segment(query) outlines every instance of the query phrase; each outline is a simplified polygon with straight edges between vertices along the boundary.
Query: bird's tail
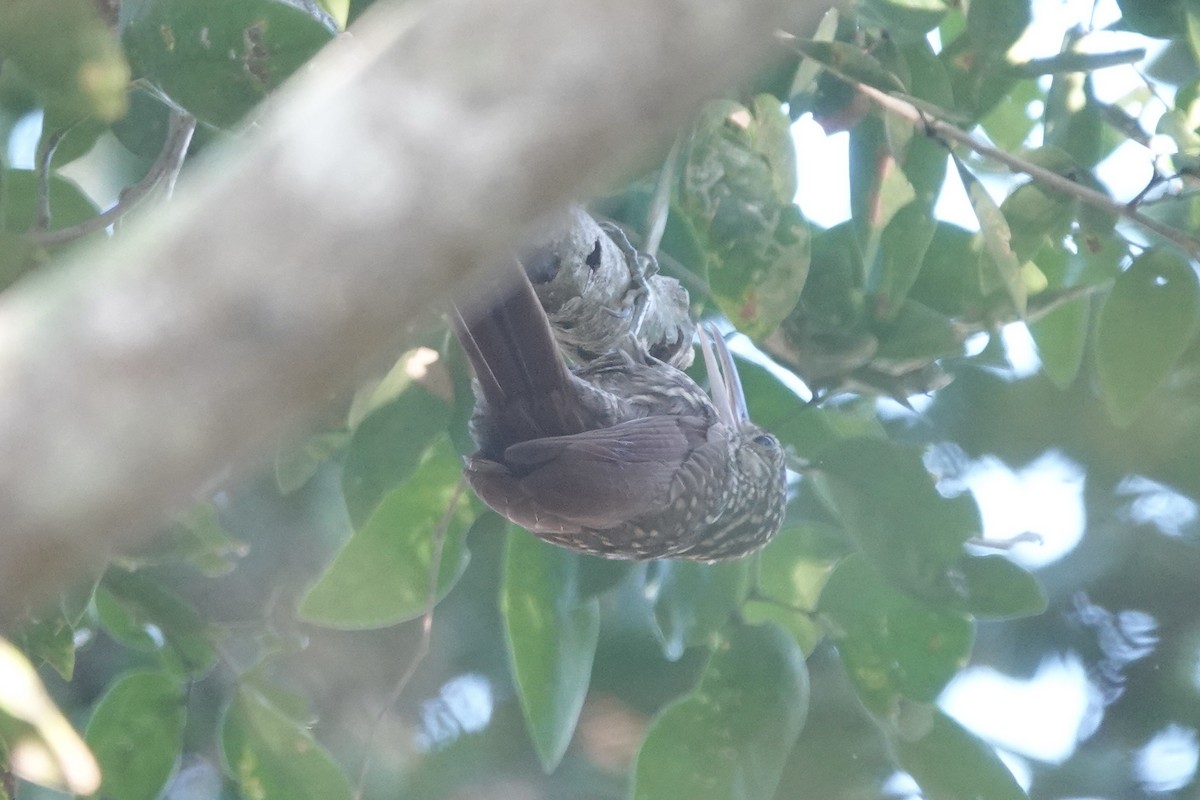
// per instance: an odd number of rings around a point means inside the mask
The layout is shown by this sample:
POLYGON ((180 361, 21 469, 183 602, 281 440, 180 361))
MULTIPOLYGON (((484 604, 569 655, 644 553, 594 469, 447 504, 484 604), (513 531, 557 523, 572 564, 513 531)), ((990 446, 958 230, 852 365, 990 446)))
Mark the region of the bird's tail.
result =
POLYGON ((579 433, 584 427, 568 401, 577 390, 554 337, 548 318, 523 268, 514 259, 509 274, 501 274, 479 290, 478 296, 488 298, 482 302, 456 302, 454 325, 455 333, 471 363, 484 400, 494 413, 499 413, 512 429, 506 437, 514 441, 579 433))

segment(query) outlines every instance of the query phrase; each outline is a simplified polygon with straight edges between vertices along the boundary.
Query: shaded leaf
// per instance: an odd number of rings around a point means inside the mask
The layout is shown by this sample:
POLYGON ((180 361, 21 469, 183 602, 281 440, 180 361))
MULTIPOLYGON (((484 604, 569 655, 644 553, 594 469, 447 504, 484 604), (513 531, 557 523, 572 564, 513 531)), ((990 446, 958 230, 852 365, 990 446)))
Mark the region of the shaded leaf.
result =
POLYGON ((78 116, 93 114, 103 120, 111 121, 120 117, 126 110, 126 92, 130 78, 130 68, 121 49, 112 32, 89 0, 58 0, 49 4, 38 0, 9 0, 0 16, 0 51, 39 92, 46 104, 78 116))
POLYGON ((352 793, 350 783, 331 756, 312 736, 306 725, 293 719, 254 686, 244 683, 239 688, 223 719, 221 734, 221 744, 226 764, 245 794, 255 800, 350 800, 352 793))
POLYGON ((599 605, 596 598, 581 599, 579 581, 582 556, 544 542, 510 524, 500 597, 509 661, 526 724, 542 766, 548 773, 557 766, 570 742, 588 687, 599 631, 599 605))
POLYGON ((275 460, 275 472, 276 482, 281 493, 288 494, 301 488, 315 475, 320 466, 347 445, 350 440, 350 434, 344 431, 327 431, 310 437, 293 446, 282 448, 277 452, 275 460))
POLYGON ((124 800, 153 800, 158 797, 170 776, 182 750, 185 719, 183 686, 167 674, 155 671, 134 671, 125 674, 115 681, 98 703, 87 726, 85 738, 95 754, 103 776, 101 794, 124 800))
POLYGON ((915 780, 928 800, 959 800, 968 797, 978 800, 1026 800, 1026 794, 993 749, 935 707, 926 707, 919 709, 911 709, 906 713, 921 720, 911 722, 903 732, 893 731, 889 737, 899 763, 915 780))
POLYGON ((770 624, 759 626, 733 626, 714 652, 696 690, 663 709, 654 720, 639 753, 634 771, 634 800, 770 800, 775 794, 785 761, 802 727, 807 714, 809 695, 808 675, 801 650, 779 627, 770 624))
MULTIPOLYGON (((417 617, 426 609, 436 534, 440 526, 445 526, 436 597, 444 596, 465 570, 469 555, 465 545, 466 533, 474 513, 466 493, 461 491, 461 464, 444 436, 428 452, 415 476, 386 495, 362 528, 348 540, 300 602, 298 612, 303 620, 325 626, 348 629, 382 627, 417 617)), ((497 527, 492 515, 483 515, 478 524, 497 527)))
POLYGON ((249 544, 232 536, 221 523, 214 504, 201 502, 179 517, 176 522, 135 553, 115 558, 113 562, 130 570, 147 566, 185 562, 209 578, 228 574, 249 551, 249 544))
POLYGON ((413 473, 431 443, 448 425, 451 409, 446 402, 420 385, 413 383, 392 401, 372 412, 355 429, 347 450, 342 479, 343 493, 352 524, 357 529, 365 523, 385 494, 406 481, 413 473))
POLYGON ((820 610, 831 622, 830 633, 861 700, 875 714, 884 718, 894 718, 904 698, 921 702, 933 702, 950 679, 967 663, 975 628, 965 615, 923 603, 891 586, 876 567, 863 555, 855 554, 839 562, 821 594, 820 610))
POLYGON ((96 594, 96 606, 101 622, 113 637, 130 646, 150 652, 157 652, 165 657, 169 666, 179 668, 188 674, 200 677, 216 663, 216 653, 211 640, 212 634, 208 625, 193 608, 177 595, 140 572, 130 572, 114 567, 107 571, 96 594))
POLYGON ((1081 366, 1088 334, 1091 304, 1089 298, 1085 296, 1067 302, 1028 324, 1029 331, 1037 348, 1044 372, 1061 389, 1065 389, 1073 382, 1081 366))
POLYGON ((923 595, 939 594, 944 590, 946 570, 960 559, 963 543, 981 529, 978 508, 970 495, 947 498, 939 493, 917 450, 885 440, 861 438, 840 441, 824 452, 815 464, 820 471, 820 484, 847 531, 881 572, 903 589, 923 595))
POLYGON ((647 582, 647 593, 653 597, 655 630, 667 658, 673 660, 680 658, 686 647, 710 644, 713 636, 723 627, 732 611, 740 605, 750 588, 750 559, 741 559, 715 564, 704 564, 687 561, 659 561, 651 564, 647 582))
POLYGON ((145 0, 127 26, 122 37, 136 77, 146 79, 202 121, 220 127, 232 126, 327 42, 335 32, 327 19, 314 18, 297 6, 275 0, 211 0, 203 4, 185 0, 145 0))
POLYGON ((1110 416, 1119 426, 1130 423, 1147 396, 1163 383, 1195 335, 1200 324, 1200 284, 1191 265, 1173 251, 1163 248, 1150 248, 1137 257, 1129 268, 1119 276, 1099 312, 1095 337, 1095 353, 1100 388, 1110 416))
POLYGON ((962 600, 953 606, 977 617, 992 619, 1008 619, 1039 614, 1046 609, 1048 600, 1046 594, 1034 576, 1004 556, 997 554, 980 556, 964 555, 957 570, 963 586, 962 600))

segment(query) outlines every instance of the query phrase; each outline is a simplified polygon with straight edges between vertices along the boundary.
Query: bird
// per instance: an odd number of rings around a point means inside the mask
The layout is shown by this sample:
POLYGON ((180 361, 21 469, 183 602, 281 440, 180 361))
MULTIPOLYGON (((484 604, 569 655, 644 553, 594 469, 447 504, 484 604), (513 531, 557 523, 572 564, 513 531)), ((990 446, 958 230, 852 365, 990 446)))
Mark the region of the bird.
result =
POLYGON ((775 437, 749 420, 742 388, 730 352, 717 331, 696 327, 712 395, 684 372, 651 356, 635 343, 569 366, 555 340, 551 325, 523 267, 513 259, 511 280, 493 284, 484 303, 455 305, 452 326, 473 370, 476 401, 469 428, 478 450, 464 460, 464 475, 475 494, 492 510, 544 540, 574 551, 615 559, 646 560, 669 558, 713 563, 747 556, 767 544, 781 528, 787 496, 784 449, 775 437))

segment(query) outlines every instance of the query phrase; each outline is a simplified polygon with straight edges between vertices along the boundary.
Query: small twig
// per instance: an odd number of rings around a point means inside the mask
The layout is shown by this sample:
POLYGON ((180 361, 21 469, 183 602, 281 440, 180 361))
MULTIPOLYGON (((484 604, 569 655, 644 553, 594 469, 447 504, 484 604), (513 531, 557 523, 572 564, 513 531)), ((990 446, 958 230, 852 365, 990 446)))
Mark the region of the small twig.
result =
POLYGON ((928 133, 941 139, 965 146, 982 156, 1000 162, 1013 171, 1027 175, 1046 187, 1069 195, 1082 202, 1124 218, 1172 242, 1194 258, 1200 258, 1200 239, 1161 223, 1124 204, 1112 199, 1105 194, 1005 151, 982 142, 960 129, 919 109, 910 102, 839 74, 840 77, 885 110, 924 128, 928 133))
POLYGON ((452 516, 456 511, 466 486, 466 478, 460 478, 445 512, 439 522, 435 532, 430 564, 430 575, 422 621, 421 636, 413 655, 372 724, 364 744, 364 752, 354 793, 354 800, 362 800, 370 767, 372 745, 387 714, 396 704, 414 677, 419 666, 429 654, 430 649, 434 608, 436 604, 439 573, 446 535, 452 516))
MULTIPOLYGON (((153 191, 159 184, 163 182, 169 195, 181 167, 197 123, 195 118, 185 113, 173 111, 170 117, 167 136, 162 150, 143 178, 123 191, 117 203, 107 210, 76 225, 52 231, 42 228, 33 230, 27 235, 39 245, 48 246, 65 244, 104 229, 113 224, 153 191)), ((48 175, 49 156, 44 156, 45 161, 48 175)))
POLYGON ((36 211, 33 230, 42 231, 48 230, 51 221, 50 194, 51 162, 58 146, 71 127, 56 131, 47 138, 44 146, 38 154, 37 173, 36 177, 37 183, 36 211))

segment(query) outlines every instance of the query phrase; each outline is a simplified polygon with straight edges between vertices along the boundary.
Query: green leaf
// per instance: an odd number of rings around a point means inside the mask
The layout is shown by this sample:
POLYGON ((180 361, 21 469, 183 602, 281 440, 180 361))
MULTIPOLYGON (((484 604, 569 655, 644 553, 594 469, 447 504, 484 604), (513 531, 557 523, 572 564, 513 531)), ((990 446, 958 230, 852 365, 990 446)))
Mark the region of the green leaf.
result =
POLYGON ((1006 290, 1018 315, 1024 316, 1028 291, 1022 273, 1022 266, 1011 246, 1012 233, 1004 215, 992 199, 986 189, 959 159, 955 158, 955 163, 973 209, 979 221, 986 251, 990 258, 990 263, 1006 290))
POLYGON ((964 555, 959 565, 958 572, 962 580, 963 594, 961 603, 953 604, 958 608, 977 617, 991 619, 1009 619, 1040 614, 1046 609, 1048 600, 1044 591, 1034 576, 1004 556, 996 554, 981 556, 964 555))
POLYGON ((87 726, 85 739, 95 754, 103 777, 100 794, 124 800, 153 800, 159 796, 173 770, 182 750, 185 713, 183 688, 174 678, 162 672, 142 670, 126 673, 114 682, 98 703, 87 726))
POLYGON ((510 525, 500 597, 500 608, 504 623, 509 661, 526 724, 542 766, 548 773, 558 765, 568 747, 588 689, 599 630, 599 604, 597 598, 581 599, 579 581, 581 555, 544 543, 525 531, 510 525))
POLYGON ((1184 12, 1184 4, 1178 0, 1116 0, 1122 12, 1122 22, 1134 31, 1155 38, 1174 38, 1187 28, 1184 12))
POLYGON ((634 771, 634 800, 768 800, 775 796, 785 762, 803 726, 808 708, 809 682, 802 652, 781 628, 769 625, 732 627, 713 654, 696 690, 663 709, 654 719, 638 755, 634 771))
POLYGON ((810 653, 823 638, 824 631, 815 618, 821 592, 837 560, 845 554, 848 546, 843 533, 832 526, 814 521, 786 525, 763 550, 757 561, 757 585, 751 599, 742 606, 741 613, 746 622, 754 623, 771 620, 787 629, 806 653, 810 653))
POLYGON ((973 2, 967 8, 967 32, 974 46, 986 62, 1001 59, 1030 24, 1031 16, 1029 0, 987 0, 987 2, 973 2))
POLYGON ((675 660, 681 657, 686 647, 710 644, 713 637, 725 624, 733 610, 740 605, 750 588, 750 559, 740 559, 716 564, 704 564, 687 561, 658 561, 651 565, 647 591, 653 593, 655 631, 668 659, 675 660))
MULTIPOLYGON (((444 542, 438 575, 437 598, 443 597, 464 572, 469 556, 464 542, 473 513, 471 504, 461 489, 461 463, 444 436, 429 450, 414 477, 387 494, 363 527, 346 542, 314 585, 306 592, 299 605, 299 617, 309 622, 331 627, 351 629, 383 627, 422 615, 426 606, 437 531, 444 525, 444 542)), ((495 526, 491 515, 483 515, 478 524, 495 526)))
POLYGON ((1089 297, 1083 296, 1067 302, 1028 324, 1028 328, 1035 344, 1045 373, 1061 390, 1067 388, 1074 380, 1082 363, 1088 333, 1091 304, 1089 297))
POLYGON ((228 769, 238 782, 243 797, 254 800, 350 800, 352 793, 351 785, 329 753, 311 736, 306 725, 291 718, 252 685, 245 683, 239 687, 232 704, 226 711, 222 725, 221 744, 228 769))
POLYGON ((899 312, 919 274, 925 254, 932 240, 936 227, 935 221, 923 203, 913 202, 899 209, 882 233, 878 259, 866 285, 876 293, 875 314, 882 319, 891 319, 899 312))
POLYGON ((208 625, 193 608, 172 592, 140 572, 130 572, 114 567, 107 571, 96 594, 96 606, 101 622, 113 637, 132 647, 162 655, 168 667, 180 669, 187 674, 198 677, 208 672, 216 662, 216 653, 211 640, 213 635, 208 625))
POLYGON ((200 120, 221 128, 233 125, 321 48, 334 35, 332 24, 308 14, 296 6, 276 0, 210 0, 202 4, 187 0, 146 0, 125 29, 123 40, 136 77, 150 81, 200 120))
POLYGON ((961 800, 968 797, 974 800, 1027 800, 1026 794, 992 748, 935 707, 911 708, 905 713, 916 718, 908 724, 903 732, 891 731, 889 739, 900 765, 914 778, 927 800, 961 800))
POLYGON ((946 581, 946 570, 960 559, 963 544, 981 529, 978 508, 969 494, 948 499, 939 493, 917 450, 887 440, 862 438, 840 441, 824 452, 816 462, 823 490, 847 531, 877 567, 898 586, 924 596, 943 593, 946 581))
POLYGON ((877 716, 890 719, 896 715, 904 698, 921 702, 933 702, 947 683, 967 663, 975 629, 966 615, 923 603, 897 590, 886 581, 880 571, 863 555, 855 554, 839 562, 821 595, 820 611, 830 621, 830 634, 861 700, 877 716))
POLYGON ((92 754, 51 699, 33 667, 21 652, 0 637, 0 750, 7 748, 4 763, 14 776, 45 786, 79 794, 92 794, 100 784, 100 772, 92 754))
POLYGON ((234 538, 222 525, 214 505, 206 502, 198 504, 182 515, 169 527, 136 553, 117 557, 113 563, 132 571, 147 566, 186 562, 207 577, 218 577, 229 573, 249 551, 249 545, 244 541, 234 538))
POLYGON ((449 423, 450 409, 446 402, 420 385, 413 383, 392 401, 369 414, 356 428, 349 444, 342 475, 342 489, 353 526, 358 530, 377 507, 383 496, 407 480, 413 473, 429 446, 449 423))
POLYGON ((890 32, 922 36, 938 26, 950 7, 946 0, 866 0, 864 7, 878 18, 882 26, 890 32))
POLYGON ((351 434, 340 431, 329 431, 314 435, 295 445, 283 448, 277 452, 275 460, 275 475, 277 485, 282 493, 287 494, 299 490, 315 475, 319 467, 348 444, 351 434))
POLYGON ((97 11, 96 5, 88 0, 59 0, 49 3, 38 0, 9 0, 0 14, 0 48, 9 64, 13 64, 39 93, 45 104, 57 107, 72 115, 93 114, 105 121, 112 121, 123 115, 126 109, 126 93, 130 78, 130 68, 112 32, 97 11))
POLYGON ((1194 337, 1200 324, 1200 284, 1191 265, 1173 251, 1163 248, 1150 248, 1137 257, 1126 271, 1119 276, 1099 312, 1096 331, 1095 352, 1100 389, 1110 416, 1119 425, 1127 425, 1133 420, 1146 398, 1165 381, 1181 355, 1194 337))
MULTIPOLYGON (((31 229, 35 224, 37 203, 37 177, 33 170, 8 170, 0 171, 0 229, 22 233, 31 229)), ((51 216, 49 230, 56 230, 75 225, 96 215, 98 210, 82 191, 71 181, 52 173, 49 185, 49 201, 51 216)))
POLYGON ((18 631, 16 642, 25 654, 36 664, 47 664, 66 680, 71 681, 75 663, 75 627, 60 608, 53 612, 29 619, 18 631))

